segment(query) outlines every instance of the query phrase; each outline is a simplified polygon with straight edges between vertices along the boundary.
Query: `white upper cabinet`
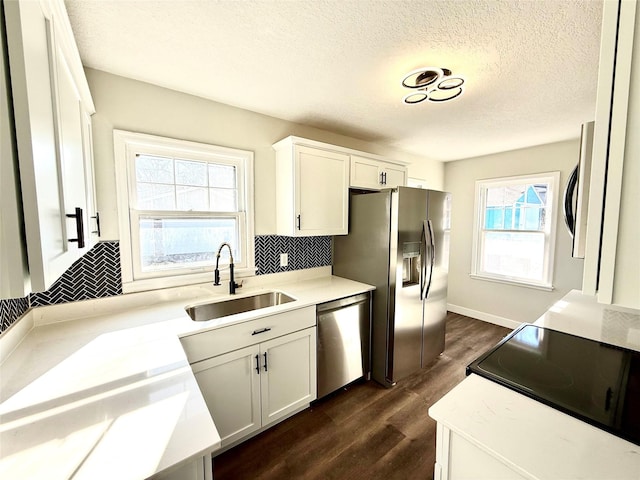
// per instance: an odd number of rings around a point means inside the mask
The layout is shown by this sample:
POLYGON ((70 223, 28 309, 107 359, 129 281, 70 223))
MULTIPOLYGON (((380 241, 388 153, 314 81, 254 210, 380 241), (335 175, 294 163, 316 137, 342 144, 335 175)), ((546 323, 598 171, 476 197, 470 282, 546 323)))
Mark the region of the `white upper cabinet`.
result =
POLYGON ((24 293, 46 290, 84 253, 97 241, 95 223, 90 115, 95 111, 63 2, 59 0, 27 1, 10 0, 4 2, 9 63, 9 76, 11 83, 17 162, 20 174, 22 212, 3 210, 2 215, 24 216, 24 240, 19 232, 12 233, 13 242, 27 243, 28 272, 14 272, 14 276, 29 277, 24 293))
POLYGON ((394 188, 398 186, 405 186, 407 182, 407 167, 404 165, 357 155, 351 155, 350 164, 350 187, 357 188, 375 190, 379 190, 383 188, 394 188))
POLYGON ((295 137, 288 137, 273 145, 276 152, 276 198, 277 234, 289 236, 311 236, 348 234, 349 155, 327 145, 295 137))
POLYGON ((640 257, 638 253, 638 239, 640 235, 640 224, 637 220, 637 210, 640 203, 640 141, 636 132, 640 131, 640 11, 635 0, 604 2, 599 72, 588 212, 583 283, 583 294, 596 295, 599 303, 615 304, 636 309, 640 308, 640 257))

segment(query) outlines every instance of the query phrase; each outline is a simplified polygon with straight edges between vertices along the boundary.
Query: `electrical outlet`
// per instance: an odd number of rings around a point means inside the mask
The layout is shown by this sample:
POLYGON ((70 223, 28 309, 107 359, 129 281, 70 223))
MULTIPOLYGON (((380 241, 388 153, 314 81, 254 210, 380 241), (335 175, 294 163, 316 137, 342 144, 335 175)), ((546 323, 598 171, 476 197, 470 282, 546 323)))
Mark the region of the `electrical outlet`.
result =
POLYGON ((288 265, 288 253, 281 253, 280 256, 280 267, 287 267, 288 265))

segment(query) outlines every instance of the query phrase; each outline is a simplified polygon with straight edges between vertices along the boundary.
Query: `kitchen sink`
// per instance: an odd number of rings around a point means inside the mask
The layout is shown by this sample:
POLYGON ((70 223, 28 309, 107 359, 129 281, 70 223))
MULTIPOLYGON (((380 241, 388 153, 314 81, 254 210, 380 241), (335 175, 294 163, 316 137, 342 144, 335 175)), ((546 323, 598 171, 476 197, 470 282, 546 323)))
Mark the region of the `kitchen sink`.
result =
POLYGON ((208 303, 189 306, 184 308, 192 320, 197 321, 203 321, 215 319, 241 313, 283 304, 296 300, 283 292, 276 291, 272 291, 255 295, 208 303))

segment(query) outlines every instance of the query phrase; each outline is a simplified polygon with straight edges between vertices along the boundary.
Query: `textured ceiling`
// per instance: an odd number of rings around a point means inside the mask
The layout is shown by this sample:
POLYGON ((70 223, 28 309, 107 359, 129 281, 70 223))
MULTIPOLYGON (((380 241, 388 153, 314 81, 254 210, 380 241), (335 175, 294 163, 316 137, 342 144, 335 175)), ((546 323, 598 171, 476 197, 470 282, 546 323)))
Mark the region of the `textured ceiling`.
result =
POLYGON ((167 87, 245 109, 367 140, 436 160, 448 161, 578 137, 581 123, 594 119, 602 0, 388 0, 221 0, 130 1, 124 0, 69 0, 65 1, 84 66, 167 87), (406 105, 401 102, 405 90, 399 85, 404 73, 423 66, 445 67, 467 78, 465 94, 450 102, 406 105))

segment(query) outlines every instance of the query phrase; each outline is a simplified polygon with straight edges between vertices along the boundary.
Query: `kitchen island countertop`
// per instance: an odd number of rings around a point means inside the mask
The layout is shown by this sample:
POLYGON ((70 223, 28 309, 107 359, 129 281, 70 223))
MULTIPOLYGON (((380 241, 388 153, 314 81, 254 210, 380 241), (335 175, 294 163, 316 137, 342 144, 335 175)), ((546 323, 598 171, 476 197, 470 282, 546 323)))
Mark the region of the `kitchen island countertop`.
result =
MULTIPOLYGON (((432 418, 524 478, 539 479, 640 479, 640 446, 625 440, 472 373, 429 409, 432 418)), ((593 298, 573 290, 536 321, 536 325, 640 351, 640 311, 598 304, 593 298)))

